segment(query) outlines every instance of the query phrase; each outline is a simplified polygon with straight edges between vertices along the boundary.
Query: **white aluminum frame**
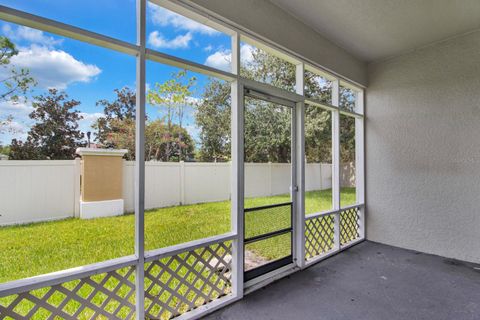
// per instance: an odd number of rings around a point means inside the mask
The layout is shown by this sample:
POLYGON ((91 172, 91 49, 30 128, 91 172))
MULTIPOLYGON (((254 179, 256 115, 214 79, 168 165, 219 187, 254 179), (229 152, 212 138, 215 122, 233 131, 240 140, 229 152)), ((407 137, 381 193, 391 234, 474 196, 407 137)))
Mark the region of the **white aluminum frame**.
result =
MULTIPOLYGON (((244 92, 250 90, 248 96, 278 104, 292 109, 291 126, 291 149, 292 153, 291 160, 291 179, 290 192, 291 196, 293 217, 292 224, 292 249, 293 262, 285 266, 243 283, 243 291, 249 293, 268 284, 274 279, 278 279, 280 275, 285 276, 304 266, 304 247, 305 247, 303 234, 304 226, 304 221, 302 212, 304 212, 304 199, 302 191, 304 188, 304 180, 303 176, 298 176, 298 172, 304 172, 304 167, 303 136, 301 132, 303 129, 303 96, 285 91, 267 84, 257 82, 247 79, 241 78, 240 81, 243 85, 244 92)), ((242 225, 244 225, 244 208, 242 208, 242 225)), ((243 243, 243 237, 244 233, 242 228, 241 238, 243 243)), ((242 102, 244 102, 246 94, 244 94, 242 102)), ((245 120, 242 117, 242 126, 245 120)), ((243 158, 243 148, 241 151, 243 158)))
POLYGON ((232 294, 182 315, 179 319, 190 319, 197 318, 243 297, 246 291, 243 279, 243 244, 244 176, 244 127, 244 89, 249 88, 267 95, 294 102, 295 107, 292 136, 296 166, 293 170, 292 186, 299 191, 291 193, 295 197, 294 242, 294 263, 269 274, 252 285, 248 290, 252 291, 276 279, 311 265, 364 240, 365 236, 364 121, 364 89, 344 78, 277 46, 273 43, 225 20, 209 13, 187 1, 155 0, 150 1, 228 34, 232 39, 232 71, 228 72, 146 48, 146 12, 148 0, 136 0, 137 32, 136 44, 130 43, 70 25, 17 10, 0 5, 0 19, 99 46, 136 57, 136 117, 135 214, 135 254, 116 259, 6 283, 0 285, 0 297, 49 286, 129 266, 136 266, 136 319, 144 319, 144 264, 151 260, 222 241, 232 240, 232 294), (232 156, 231 199, 231 233, 146 252, 144 246, 144 227, 145 165, 144 161, 145 99, 145 65, 148 60, 186 69, 225 80, 231 83, 231 113, 232 156), (332 190, 333 210, 305 216, 305 136, 304 129, 305 103, 332 111, 332 147, 333 173, 332 190), (240 46, 241 40, 296 65, 295 93, 252 80, 241 78, 240 73, 240 46), (342 209, 340 201, 340 167, 339 122, 340 114, 355 117, 356 133, 356 188, 357 204, 342 209), (305 221, 319 216, 335 214, 335 250, 305 262, 305 221), (304 96, 304 75, 306 69, 333 81, 332 105, 304 96), (339 217, 341 211, 354 207, 360 207, 360 239, 340 247, 339 217), (341 85, 357 91, 356 112, 342 110, 339 105, 339 89, 341 85))

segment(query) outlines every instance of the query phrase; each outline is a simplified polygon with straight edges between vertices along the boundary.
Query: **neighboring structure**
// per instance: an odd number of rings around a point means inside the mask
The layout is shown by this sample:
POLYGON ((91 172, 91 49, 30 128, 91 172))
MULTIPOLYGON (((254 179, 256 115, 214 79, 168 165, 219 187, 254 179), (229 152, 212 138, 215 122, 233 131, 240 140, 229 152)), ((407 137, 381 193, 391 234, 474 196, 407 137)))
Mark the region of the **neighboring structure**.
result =
POLYGON ((120 215, 124 213, 123 186, 123 162, 122 157, 128 151, 124 149, 117 150, 90 148, 78 148, 76 152, 82 157, 81 176, 80 218, 86 219, 91 218, 120 215))

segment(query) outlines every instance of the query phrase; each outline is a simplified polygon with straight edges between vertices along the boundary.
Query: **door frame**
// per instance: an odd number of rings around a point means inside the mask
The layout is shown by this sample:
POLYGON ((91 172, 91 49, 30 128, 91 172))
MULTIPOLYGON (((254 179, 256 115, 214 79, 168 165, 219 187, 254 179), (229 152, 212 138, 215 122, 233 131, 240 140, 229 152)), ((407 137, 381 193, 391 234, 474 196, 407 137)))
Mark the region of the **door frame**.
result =
POLYGON ((289 92, 272 86, 245 79, 242 79, 234 89, 231 94, 238 94, 240 103, 236 107, 237 120, 241 120, 241 125, 236 127, 236 133, 239 139, 234 151, 241 153, 236 156, 238 160, 233 169, 242 174, 237 183, 237 199, 235 206, 237 213, 236 222, 239 238, 235 252, 237 261, 241 261, 241 270, 237 272, 238 285, 242 281, 244 290, 262 286, 267 282, 273 281, 281 275, 292 272, 305 266, 303 239, 305 233, 304 218, 304 170, 305 165, 304 146, 304 138, 302 134, 304 123, 304 97, 293 92, 289 92), (291 264, 279 268, 245 282, 243 277, 244 273, 244 193, 244 116, 245 100, 246 96, 268 101, 292 108, 291 133, 291 157, 292 161, 290 190, 292 206, 292 245, 291 249, 293 260, 291 264))

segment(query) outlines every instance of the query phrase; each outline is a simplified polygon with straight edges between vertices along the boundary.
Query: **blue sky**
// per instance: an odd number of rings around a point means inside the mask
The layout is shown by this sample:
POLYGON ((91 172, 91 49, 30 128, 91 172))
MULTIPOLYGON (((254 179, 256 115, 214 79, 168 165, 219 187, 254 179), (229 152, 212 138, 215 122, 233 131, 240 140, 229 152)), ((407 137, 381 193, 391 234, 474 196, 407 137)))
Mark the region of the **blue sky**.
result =
MULTIPOLYGON (((71 99, 80 100, 81 104, 78 108, 86 119, 81 122, 82 131, 88 131, 92 122, 101 115, 103 109, 94 105, 99 99, 114 99, 113 89, 125 87, 135 88, 135 58, 124 54, 6 22, 0 20, 0 34, 9 37, 17 46, 20 52, 12 61, 15 66, 28 68, 38 84, 31 96, 40 94, 53 87, 66 91, 71 99)), ((149 3, 147 13, 147 44, 149 48, 224 70, 229 70, 230 48, 230 40, 229 36, 155 5, 149 3)), ((129 42, 135 43, 135 0, 85 0, 81 1, 65 0, 0 0, 0 4, 86 29, 129 42)), ((14 116, 13 128, 18 129, 16 134, 4 134, 0 136, 0 143, 9 143, 12 137, 23 138, 31 124, 27 114, 31 111, 31 99, 26 103, 0 103, 0 117, 9 114, 14 116)), ((178 69, 151 62, 147 66, 147 84, 150 88, 157 82, 165 82, 178 69)), ((199 99, 208 80, 205 76, 189 72, 188 76, 195 76, 197 80, 192 99, 199 99)), ((186 126, 196 139, 199 130, 194 125, 193 109, 186 118, 186 126)), ((151 119, 164 116, 160 109, 147 105, 147 113, 151 119)), ((244 48, 245 57, 249 55, 249 48, 244 48)))

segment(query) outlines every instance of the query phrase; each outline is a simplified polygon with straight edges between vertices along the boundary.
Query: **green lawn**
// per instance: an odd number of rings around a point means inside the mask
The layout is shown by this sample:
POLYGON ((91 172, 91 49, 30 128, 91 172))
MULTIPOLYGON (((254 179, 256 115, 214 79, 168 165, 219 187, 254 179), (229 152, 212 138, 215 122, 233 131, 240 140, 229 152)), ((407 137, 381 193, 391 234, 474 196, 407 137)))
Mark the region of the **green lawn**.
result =
MULTIPOLYGON (((74 219, 0 228, 0 283, 7 281, 51 272, 134 254, 134 216, 130 214, 117 217, 86 220, 74 219)), ((164 208, 148 211, 145 216, 145 249, 150 250, 228 232, 230 228, 230 202, 225 202, 210 203, 164 208)), ((306 192, 306 214, 331 209, 331 190, 306 192)), ((251 250, 266 258, 273 258, 284 253, 286 245, 276 249, 271 243, 252 245, 251 250)), ((275 197, 246 199, 246 208, 289 201, 288 194, 275 197)), ((246 220, 253 229, 262 228, 269 224, 284 223, 282 219, 275 220, 259 217, 246 220)), ((355 203, 355 188, 343 188, 342 193, 342 204, 355 203)))

